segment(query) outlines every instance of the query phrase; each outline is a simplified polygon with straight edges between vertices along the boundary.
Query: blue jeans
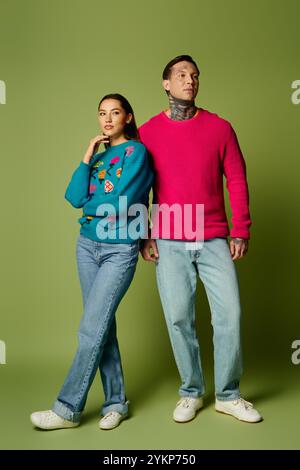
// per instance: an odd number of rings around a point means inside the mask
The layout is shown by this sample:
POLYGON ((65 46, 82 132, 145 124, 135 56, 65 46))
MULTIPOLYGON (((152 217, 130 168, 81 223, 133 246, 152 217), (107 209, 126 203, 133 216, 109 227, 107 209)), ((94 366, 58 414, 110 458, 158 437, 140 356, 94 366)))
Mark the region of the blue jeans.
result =
POLYGON ((174 355, 182 383, 179 389, 179 396, 185 396, 198 397, 204 395, 205 387, 200 357, 200 350, 195 328, 195 297, 197 278, 199 276, 204 285, 211 312, 211 319, 213 328, 215 391, 216 397, 220 400, 232 400, 240 397, 239 384, 242 371, 242 363, 240 337, 240 317, 241 313, 238 280, 235 265, 231 257, 227 239, 223 238, 215 238, 204 241, 201 249, 186 250, 184 241, 156 239, 159 255, 156 270, 158 287, 174 355))
POLYGON ((87 399, 87 395, 98 368, 100 372, 105 396, 105 403, 100 413, 104 414, 110 411, 117 411, 122 414, 128 412, 128 402, 125 395, 124 382, 119 348, 116 333, 116 326, 115 313, 134 276, 139 253, 139 240, 129 244, 118 244, 98 242, 79 234, 76 249, 78 270, 81 287, 84 310, 78 333, 78 348, 72 365, 52 409, 57 415, 74 422, 79 422, 87 399))

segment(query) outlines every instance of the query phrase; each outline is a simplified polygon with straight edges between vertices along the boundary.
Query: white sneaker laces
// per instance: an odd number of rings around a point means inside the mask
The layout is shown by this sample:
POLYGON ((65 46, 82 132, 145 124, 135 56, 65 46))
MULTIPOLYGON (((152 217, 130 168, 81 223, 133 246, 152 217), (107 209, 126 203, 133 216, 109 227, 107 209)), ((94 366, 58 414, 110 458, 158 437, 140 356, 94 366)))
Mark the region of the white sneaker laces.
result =
POLYGON ((235 405, 239 405, 239 404, 243 406, 246 410, 250 408, 253 408, 253 404, 250 402, 249 402, 242 398, 240 398, 238 399, 233 401, 234 406, 235 405))
POLYGON ((189 408, 191 404, 192 401, 191 398, 183 398, 178 401, 177 406, 181 405, 182 406, 186 408, 189 408))
POLYGON ((52 411, 47 411, 44 416, 44 420, 46 424, 50 424, 58 418, 64 419, 57 415, 52 411))
POLYGON ((117 416, 117 412, 115 412, 111 411, 113 412, 108 412, 103 418, 103 420, 109 420, 109 419, 114 417, 117 416))

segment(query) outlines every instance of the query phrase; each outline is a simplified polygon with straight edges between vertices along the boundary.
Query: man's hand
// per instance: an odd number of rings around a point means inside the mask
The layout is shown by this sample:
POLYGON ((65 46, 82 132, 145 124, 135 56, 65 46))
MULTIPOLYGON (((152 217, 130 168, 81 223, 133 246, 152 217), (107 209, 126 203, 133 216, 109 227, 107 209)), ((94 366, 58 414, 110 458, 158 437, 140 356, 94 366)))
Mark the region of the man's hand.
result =
POLYGON ((159 256, 157 245, 155 240, 153 239, 146 239, 141 241, 140 252, 142 256, 145 261, 150 261, 155 262, 158 260, 159 256), (152 255, 150 251, 151 250, 153 251, 152 255))
POLYGON ((232 258, 233 261, 241 258, 247 253, 248 249, 248 240, 240 238, 232 238, 230 241, 230 251, 232 258))

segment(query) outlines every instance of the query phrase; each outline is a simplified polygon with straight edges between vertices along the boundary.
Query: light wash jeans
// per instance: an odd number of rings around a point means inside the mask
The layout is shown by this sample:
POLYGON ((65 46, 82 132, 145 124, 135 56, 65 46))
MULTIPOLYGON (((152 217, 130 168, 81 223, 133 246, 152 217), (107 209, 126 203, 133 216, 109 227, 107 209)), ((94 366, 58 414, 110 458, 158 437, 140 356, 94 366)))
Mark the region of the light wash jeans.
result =
POLYGON ((179 389, 179 396, 199 397, 205 393, 205 386, 201 364, 199 345, 195 329, 195 297, 197 278, 198 274, 203 282, 210 306, 213 330, 214 356, 215 390, 216 397, 220 400, 232 400, 240 397, 239 383, 242 372, 242 363, 240 337, 240 316, 241 312, 238 281, 235 264, 231 257, 227 238, 213 238, 203 242, 203 248, 194 250, 186 250, 184 241, 160 239, 156 239, 159 255, 156 270, 158 287, 174 355, 182 383, 179 389))
POLYGON ((53 405, 52 410, 60 416, 74 422, 79 422, 87 399, 87 395, 98 368, 100 372, 105 396, 105 403, 100 412, 103 415, 110 411, 117 411, 122 414, 128 412, 128 402, 125 395, 123 374, 119 349, 116 333, 116 326, 115 313, 133 278, 139 253, 139 239, 129 244, 118 244, 98 242, 79 234, 76 249, 78 270, 81 287, 84 310, 78 333, 78 348, 72 365, 56 400, 53 405))

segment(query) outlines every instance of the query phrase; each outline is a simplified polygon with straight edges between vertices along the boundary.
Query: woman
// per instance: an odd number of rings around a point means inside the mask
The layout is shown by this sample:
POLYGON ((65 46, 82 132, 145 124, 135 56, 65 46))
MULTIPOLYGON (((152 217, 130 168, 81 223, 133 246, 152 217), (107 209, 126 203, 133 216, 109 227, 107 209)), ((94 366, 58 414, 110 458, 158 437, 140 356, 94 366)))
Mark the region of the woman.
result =
POLYGON ((78 332, 78 347, 73 363, 51 410, 36 412, 31 414, 31 420, 34 425, 43 429, 58 429, 78 426, 86 401, 88 392, 98 367, 101 375, 105 397, 105 402, 100 413, 104 416, 99 423, 101 429, 113 429, 128 415, 128 402, 125 395, 123 374, 116 332, 115 313, 133 278, 138 258, 140 239, 145 237, 147 226, 147 217, 145 217, 139 234, 127 229, 134 216, 128 216, 124 207, 125 198, 129 208, 134 204, 142 204, 147 215, 148 198, 153 176, 149 163, 146 148, 140 142, 132 108, 125 98, 118 94, 111 94, 103 97, 98 106, 98 118, 103 133, 91 140, 83 159, 73 174, 64 197, 76 208, 83 208, 83 215, 78 221, 81 225, 76 252, 84 309, 78 332), (105 151, 96 153, 101 142, 105 147, 105 151))

